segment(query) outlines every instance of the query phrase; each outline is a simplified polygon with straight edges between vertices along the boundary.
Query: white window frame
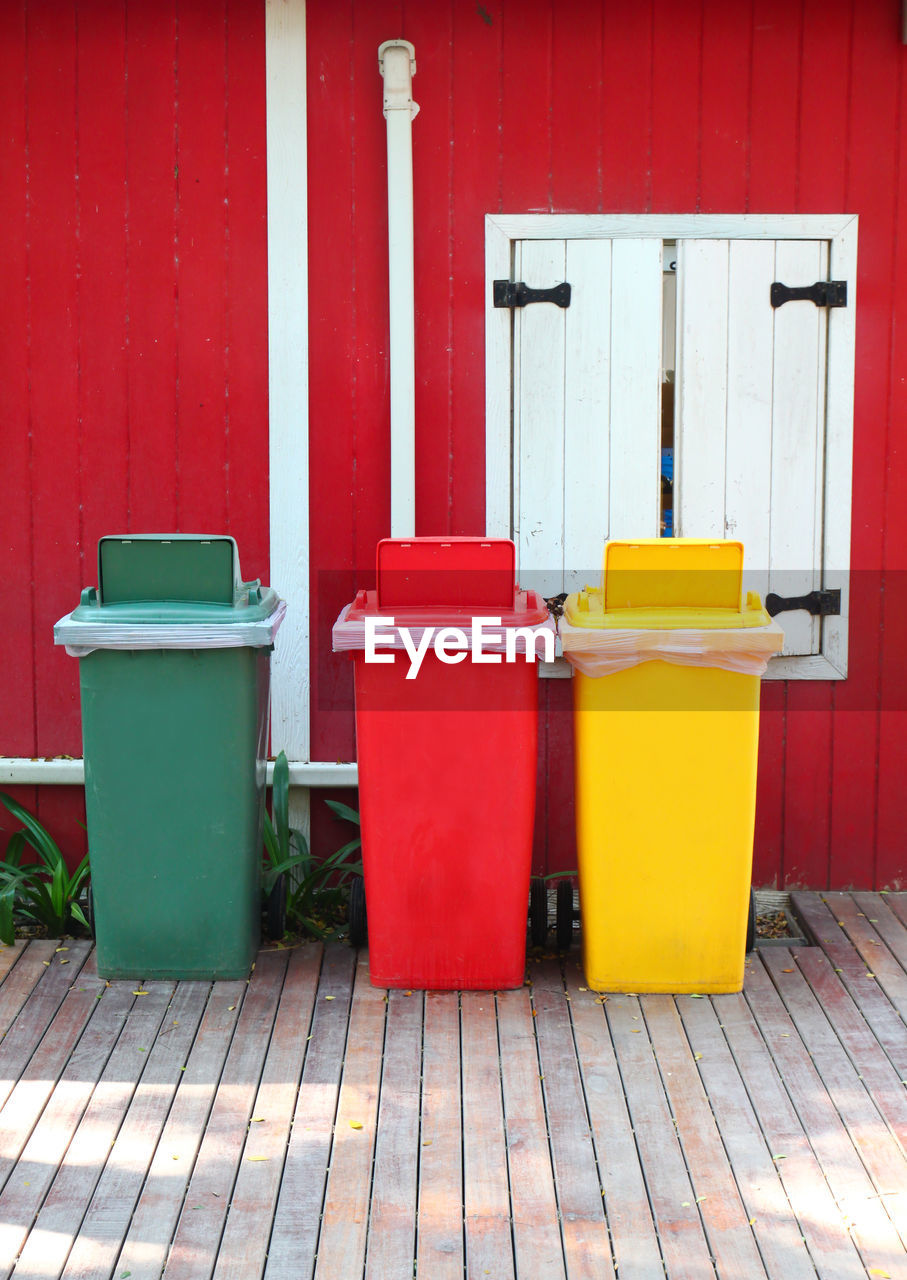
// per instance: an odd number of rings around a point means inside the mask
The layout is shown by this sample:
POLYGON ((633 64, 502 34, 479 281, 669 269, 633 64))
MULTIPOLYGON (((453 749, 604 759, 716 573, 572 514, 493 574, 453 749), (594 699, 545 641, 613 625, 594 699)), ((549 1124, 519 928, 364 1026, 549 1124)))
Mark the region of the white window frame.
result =
POLYGON ((823 619, 823 652, 819 655, 774 658, 769 665, 767 679, 839 680, 847 677, 851 521, 856 278, 858 217, 854 215, 587 215, 485 215, 486 312, 486 531, 489 536, 511 536, 512 477, 512 313, 493 306, 492 280, 510 278, 514 242, 529 240, 656 238, 663 241, 698 239, 828 240, 830 277, 847 281, 848 305, 830 313, 835 322, 829 324, 825 460, 825 511, 822 556, 827 578, 841 587, 841 616, 823 619))

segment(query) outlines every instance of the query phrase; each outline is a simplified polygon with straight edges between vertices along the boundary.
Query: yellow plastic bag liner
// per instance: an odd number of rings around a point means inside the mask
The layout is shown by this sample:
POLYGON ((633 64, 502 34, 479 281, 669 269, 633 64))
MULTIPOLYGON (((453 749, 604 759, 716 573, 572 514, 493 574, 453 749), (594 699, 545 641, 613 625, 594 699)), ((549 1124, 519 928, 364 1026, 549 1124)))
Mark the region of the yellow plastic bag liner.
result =
POLYGON ((602 587, 588 587, 567 597, 558 628, 565 658, 580 672, 595 679, 657 659, 674 665, 710 667, 762 677, 770 658, 781 650, 784 635, 779 625, 767 615, 757 594, 749 592, 741 605, 743 548, 740 542, 685 539, 655 539, 632 542, 609 542, 605 549, 602 587))

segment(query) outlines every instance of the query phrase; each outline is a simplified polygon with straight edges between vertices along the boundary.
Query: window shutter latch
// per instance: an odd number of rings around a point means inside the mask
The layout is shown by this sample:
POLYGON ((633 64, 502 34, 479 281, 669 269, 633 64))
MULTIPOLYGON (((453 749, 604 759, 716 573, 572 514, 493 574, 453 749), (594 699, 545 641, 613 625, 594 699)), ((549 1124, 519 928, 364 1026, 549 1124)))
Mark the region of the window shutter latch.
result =
POLYGON ((841 611, 840 603, 841 589, 816 590, 804 596, 783 598, 774 593, 767 594, 765 598, 765 609, 771 618, 780 613, 802 609, 815 616, 839 616, 841 611))
POLYGON ((777 308, 790 301, 803 300, 811 301, 818 307, 847 307, 847 281, 819 281, 810 286, 793 287, 777 282, 771 284, 770 295, 771 307, 777 308))
POLYGON ((493 304, 495 308, 508 308, 521 307, 538 302, 550 302, 562 308, 569 307, 571 296, 571 285, 565 282, 549 288, 533 288, 522 282, 514 282, 507 280, 494 280, 493 285, 493 304))

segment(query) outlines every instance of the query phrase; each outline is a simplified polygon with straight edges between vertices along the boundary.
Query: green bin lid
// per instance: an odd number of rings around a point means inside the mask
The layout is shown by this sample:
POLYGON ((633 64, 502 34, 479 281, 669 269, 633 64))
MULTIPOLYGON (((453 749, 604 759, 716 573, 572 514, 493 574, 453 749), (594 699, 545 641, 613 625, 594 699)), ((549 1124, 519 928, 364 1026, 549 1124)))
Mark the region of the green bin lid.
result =
POLYGON ((83 588, 79 606, 70 615, 72 621, 112 625, 251 623, 270 617, 280 602, 273 588, 262 587, 259 580, 244 582, 241 578, 237 546, 232 536, 175 534, 137 534, 101 537, 98 548, 99 588, 83 588))
POLYGON ((99 592, 102 605, 133 602, 170 601, 233 605, 237 586, 241 581, 236 543, 232 537, 167 534, 152 535, 105 536, 100 539, 98 548, 99 592))

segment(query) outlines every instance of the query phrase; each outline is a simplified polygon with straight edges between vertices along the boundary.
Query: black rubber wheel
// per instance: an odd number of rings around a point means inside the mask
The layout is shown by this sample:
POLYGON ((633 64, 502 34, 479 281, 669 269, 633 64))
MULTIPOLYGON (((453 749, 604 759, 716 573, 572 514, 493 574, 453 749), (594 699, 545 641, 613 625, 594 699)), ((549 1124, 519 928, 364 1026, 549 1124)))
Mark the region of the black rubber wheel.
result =
POLYGON ((529 907, 530 935, 532 946, 542 948, 546 946, 548 934, 548 911, 547 886, 544 880, 533 877, 530 881, 530 903, 529 907))
POLYGON ((348 909, 349 937, 351 946, 358 948, 365 945, 367 938, 367 913, 364 880, 362 876, 354 876, 351 882, 348 909))
POLYGON ((277 877, 267 898, 266 911, 266 922, 268 935, 272 940, 277 941, 283 938, 286 931, 287 891, 286 877, 283 873, 277 877))
POLYGON ((745 949, 747 954, 751 952, 755 949, 756 934, 756 909, 754 892, 751 887, 750 893, 747 926, 745 949))
POLYGON ((570 949, 573 939, 573 930, 574 914, 572 881, 568 878, 558 880, 556 894, 556 939, 558 951, 566 951, 570 949))

